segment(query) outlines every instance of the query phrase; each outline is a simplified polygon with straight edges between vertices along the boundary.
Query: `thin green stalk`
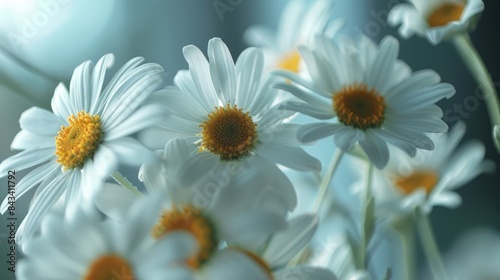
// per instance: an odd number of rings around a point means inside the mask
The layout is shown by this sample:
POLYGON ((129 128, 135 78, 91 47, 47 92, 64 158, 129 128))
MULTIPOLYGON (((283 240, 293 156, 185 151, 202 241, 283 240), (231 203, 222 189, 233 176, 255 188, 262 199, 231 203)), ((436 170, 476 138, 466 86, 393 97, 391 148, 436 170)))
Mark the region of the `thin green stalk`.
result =
MULTIPOLYGON (((482 59, 475 48, 467 32, 455 36, 453 41, 458 52, 469 69, 469 70, 476 81, 479 85, 485 95, 485 100, 492 127, 496 125, 500 125, 500 101, 493 82, 485 65, 482 59)), ((497 147, 499 153, 500 151, 500 147, 497 147)))
POLYGON ((425 214, 419 206, 416 210, 417 218, 417 226, 419 233, 424 252, 426 256, 429 265, 434 276, 434 280, 445 280, 447 279, 443 263, 432 228, 428 215, 425 214))
POLYGON ((368 217, 367 214, 373 215, 370 209, 370 205, 369 204, 372 196, 371 187, 373 176, 373 162, 368 162, 367 178, 366 183, 364 190, 363 201, 363 217, 362 221, 361 242, 358 255, 359 256, 358 265, 358 269, 366 269, 366 253, 372 230, 372 223, 371 217, 368 217))
POLYGON ((339 149, 337 149, 337 150, 332 158, 332 159, 328 168, 325 172, 325 174, 322 180, 317 194, 316 199, 313 205, 313 212, 318 214, 324 201, 325 196, 330 182, 333 176, 344 153, 339 149))
POLYGON ((129 182, 127 178, 126 178, 117 171, 116 171, 112 174, 112 178, 119 184, 126 189, 130 191, 138 197, 143 197, 143 194, 130 182, 129 182))
MULTIPOLYGON (((313 213, 317 213, 318 217, 326 196, 328 187, 332 177, 335 172, 342 157, 344 153, 338 148, 331 161, 329 166, 325 172, 324 176, 321 181, 319 189, 317 194, 316 199, 313 205, 313 213)), ((302 250, 301 252, 296 255, 293 259, 289 261, 288 266, 293 267, 300 263, 304 260, 306 255, 306 251, 302 250)))

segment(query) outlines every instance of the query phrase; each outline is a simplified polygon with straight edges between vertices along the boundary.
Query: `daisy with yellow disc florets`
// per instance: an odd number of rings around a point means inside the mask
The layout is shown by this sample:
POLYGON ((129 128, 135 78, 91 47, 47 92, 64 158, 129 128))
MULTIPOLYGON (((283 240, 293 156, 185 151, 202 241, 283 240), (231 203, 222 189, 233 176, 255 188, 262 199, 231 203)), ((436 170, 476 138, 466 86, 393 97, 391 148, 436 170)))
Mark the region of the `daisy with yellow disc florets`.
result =
POLYGON ((380 169, 386 166, 389 159, 388 144, 392 144, 410 155, 415 155, 417 148, 429 150, 434 149, 434 142, 424 133, 428 132, 435 133, 447 131, 447 125, 441 120, 442 110, 434 104, 438 100, 451 97, 456 91, 450 84, 440 83, 440 76, 430 69, 414 72, 403 62, 398 60, 399 44, 393 37, 386 37, 378 46, 364 36, 358 42, 343 41, 338 45, 325 36, 316 36, 313 48, 299 47, 312 78, 310 81, 288 71, 277 71, 277 75, 283 76, 294 83, 282 82, 274 86, 287 91, 298 97, 302 101, 288 101, 281 108, 302 113, 321 120, 330 120, 334 121, 306 124, 298 130, 298 139, 304 142, 311 142, 332 135, 334 142, 342 151, 347 152, 355 145, 359 144, 373 164, 380 169))
MULTIPOLYGON (((108 176, 115 172, 120 163, 140 165, 152 156, 151 151, 136 140, 128 136, 153 124, 163 117, 162 107, 155 105, 141 106, 143 102, 157 87, 161 82, 160 72, 164 70, 157 64, 151 63, 140 65, 142 58, 136 58, 131 60, 118 70, 107 86, 103 87, 106 70, 113 64, 114 56, 109 54, 101 58, 93 69, 89 60, 76 68, 72 77, 69 92, 62 83, 57 86, 51 103, 53 112, 37 107, 32 107, 22 114, 19 122, 22 130, 18 133, 12 143, 11 148, 23 151, 4 160, 0 165, 1 174, 7 174, 7 170, 21 170, 34 167, 16 186, 16 194, 19 198, 32 188, 39 185, 32 204, 16 235, 17 242, 21 243, 24 237, 32 235, 37 229, 41 219, 64 193, 66 210, 70 217, 81 202, 89 206, 102 181, 108 176)), ((1 212, 8 210, 8 202, 6 197, 1 206, 1 212)))
MULTIPOLYGON (((174 80, 175 86, 159 92, 150 98, 156 104, 163 104, 170 115, 159 123, 159 128, 149 130, 141 134, 141 139, 152 148, 162 149, 170 138, 181 137, 189 143, 191 156, 176 173, 185 185, 191 185, 198 178, 216 169, 231 169, 227 173, 258 177, 282 178, 284 175, 275 164, 281 164, 296 170, 311 171, 320 171, 321 163, 302 149, 294 136, 299 126, 283 123, 291 114, 278 109, 272 104, 276 96, 276 90, 269 87, 271 81, 263 78, 263 56, 261 51, 255 48, 250 48, 241 53, 235 65, 227 47, 218 37, 208 42, 208 61, 199 49, 192 45, 184 47, 183 52, 189 66, 189 71, 183 70, 179 71, 174 80), (266 171, 262 172, 262 166, 266 166, 266 171)), ((288 181, 287 186, 293 190, 292 184, 288 181)))

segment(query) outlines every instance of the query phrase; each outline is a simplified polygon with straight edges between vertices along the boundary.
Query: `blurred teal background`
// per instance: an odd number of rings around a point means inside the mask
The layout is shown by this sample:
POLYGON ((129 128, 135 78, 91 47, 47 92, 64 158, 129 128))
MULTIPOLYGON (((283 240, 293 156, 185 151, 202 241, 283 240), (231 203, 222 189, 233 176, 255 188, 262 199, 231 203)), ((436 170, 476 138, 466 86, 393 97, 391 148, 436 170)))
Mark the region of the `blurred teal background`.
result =
MULTIPOLYGON (((165 70, 165 83, 170 84, 177 70, 188 68, 181 51, 186 44, 194 44, 205 52, 208 39, 216 36, 223 38, 235 58, 246 47, 241 36, 247 27, 256 23, 276 27, 282 8, 287 1, 247 0, 236 1, 218 0, 145 0, 141 1, 125 0, 100 1, 96 0, 0 0, 0 120, 0 160, 14 154, 9 147, 14 136, 19 130, 18 118, 23 111, 34 105, 49 108, 53 90, 60 80, 68 85, 73 69, 88 58, 96 62, 104 53, 115 52, 116 60, 115 65, 108 77, 124 62, 135 56, 143 56, 149 62, 159 63, 165 70), (218 2, 235 4, 221 14, 213 6, 218 2)), ((458 191, 464 199, 463 205, 455 210, 436 208, 431 216, 440 246, 444 252, 457 236, 472 227, 487 226, 500 230, 500 192, 498 188, 499 177, 498 172, 494 175, 483 175, 458 191)), ((455 86, 458 92, 453 98, 440 103, 444 111, 464 102, 467 96, 472 95, 478 89, 450 43, 433 47, 423 39, 418 37, 401 41, 400 58, 407 62, 414 70, 432 68, 442 76, 442 80, 455 86)), ((333 16, 346 18, 347 25, 343 32, 349 34, 364 32, 377 41, 389 33, 398 37, 394 28, 388 27, 384 20, 389 10, 394 4, 403 1, 367 0, 338 0, 333 16)), ((486 10, 472 38, 486 62, 494 80, 500 85, 500 41, 494 39, 499 22, 497 14, 499 4, 491 1, 486 3, 486 10)), ((480 103, 467 117, 459 117, 466 122, 468 129, 465 139, 479 138, 487 145, 487 157, 499 164, 500 158, 492 146, 488 121, 484 104, 480 103)), ((0 216, 0 279, 16 279, 6 269, 6 216, 0 216)), ((18 225, 26 212, 33 191, 16 201, 18 225)), ((330 147, 317 147, 310 151, 327 164, 330 147)), ((1 199, 6 195, 7 181, 4 177, 0 181, 1 199)), ((136 181, 137 170, 127 169, 126 176, 136 181)), ((17 182, 27 172, 17 172, 17 182)), ((445 120, 452 126, 456 119, 445 120)), ((331 143, 323 141, 323 146, 331 143)))

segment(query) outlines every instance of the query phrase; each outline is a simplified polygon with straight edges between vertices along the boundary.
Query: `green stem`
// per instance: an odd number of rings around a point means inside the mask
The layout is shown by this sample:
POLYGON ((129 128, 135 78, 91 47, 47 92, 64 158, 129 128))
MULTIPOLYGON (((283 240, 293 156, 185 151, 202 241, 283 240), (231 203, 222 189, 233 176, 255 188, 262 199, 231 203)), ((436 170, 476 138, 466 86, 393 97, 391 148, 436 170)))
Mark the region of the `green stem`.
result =
POLYGON ((429 218, 422 210, 419 206, 416 210, 417 218, 417 226, 425 255, 426 255, 429 265, 434 276, 434 279, 439 280, 447 280, 446 275, 443 263, 432 228, 429 218))
MULTIPOLYGON (((366 183, 364 190, 363 201, 363 215, 361 237, 361 244, 359 249, 359 253, 358 268, 361 269, 366 269, 366 253, 367 247, 370 237, 368 233, 371 232, 371 229, 368 229, 367 226, 372 226, 367 223, 367 215, 370 210, 368 210, 371 197, 371 187, 373 176, 373 166, 372 162, 368 162, 367 178, 366 183)), ((373 214, 371 211, 369 215, 373 214)))
POLYGON ((313 212, 318 214, 324 201, 325 196, 330 182, 333 176, 344 153, 339 149, 337 149, 337 150, 332 158, 332 159, 328 168, 325 172, 325 174, 322 180, 317 194, 316 199, 313 205, 313 212))
POLYGON ((126 178, 117 171, 116 171, 112 174, 112 178, 119 184, 126 189, 130 191, 138 197, 143 197, 143 194, 130 182, 129 182, 127 178, 126 178))
MULTIPOLYGON (((457 50, 474 78, 484 93, 485 95, 485 100, 492 127, 496 125, 500 125, 500 101, 493 82, 483 61, 474 46, 467 32, 455 36, 453 41, 457 50)), ((499 153, 500 152, 500 148, 497 147, 499 153)))

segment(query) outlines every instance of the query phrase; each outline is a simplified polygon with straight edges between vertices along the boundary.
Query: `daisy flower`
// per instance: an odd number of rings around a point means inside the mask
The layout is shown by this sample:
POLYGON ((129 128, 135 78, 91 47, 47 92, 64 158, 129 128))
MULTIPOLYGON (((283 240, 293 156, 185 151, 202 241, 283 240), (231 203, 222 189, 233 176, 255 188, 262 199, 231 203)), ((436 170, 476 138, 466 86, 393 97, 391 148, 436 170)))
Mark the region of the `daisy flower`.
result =
POLYGON ((439 83, 440 76, 430 70, 424 70, 413 73, 405 63, 397 59, 399 48, 398 40, 387 35, 377 47, 370 39, 363 37, 356 43, 345 40, 338 45, 325 36, 316 36, 313 48, 301 47, 299 48, 312 78, 312 82, 290 72, 277 70, 276 74, 285 77, 294 83, 279 82, 274 86, 287 91, 298 97, 302 101, 288 101, 281 107, 322 120, 333 119, 335 122, 321 122, 304 125, 298 131, 298 138, 303 142, 310 142, 332 135, 337 146, 345 152, 349 151, 355 144, 359 144, 373 164, 380 169, 387 164, 389 157, 388 143, 395 146, 414 156, 417 148, 430 150, 434 149, 434 143, 424 132, 445 132, 448 126, 441 120, 442 110, 434 104, 438 100, 451 97, 456 92, 450 84, 439 83))
MULTIPOLYGON (((217 268, 218 264, 214 261, 219 249, 222 245, 263 243, 270 234, 285 228, 285 216, 288 210, 288 204, 276 194, 268 191, 270 186, 255 185, 252 179, 244 176, 232 179, 229 184, 220 189, 211 180, 210 176, 205 176, 202 183, 192 186, 184 186, 172 185, 173 180, 164 179, 170 184, 157 186, 148 186, 148 189, 154 189, 170 193, 169 197, 163 200, 163 212, 152 232, 154 237, 158 238, 173 231, 182 230, 190 232, 195 238, 199 249, 188 260, 188 264, 197 276, 217 268), (206 188, 212 192, 216 187, 217 195, 208 199, 204 196, 206 188)), ((133 201, 142 199, 132 195, 123 188, 115 184, 105 184, 96 201, 98 208, 108 216, 122 220, 127 218, 123 214, 133 201)), ((166 150, 172 157, 176 152, 185 154, 175 158, 188 157, 187 148, 181 139, 173 139, 167 146, 166 150)), ((166 173, 171 177, 175 175, 176 168, 171 165, 179 162, 170 161, 166 164, 166 173)), ((141 178, 146 179, 148 174, 141 174, 141 178)), ((153 182, 149 178, 147 182, 153 182)))
POLYGON ((387 211, 392 215, 396 213, 412 213, 416 207, 421 207, 425 213, 430 213, 434 205, 439 205, 454 208, 460 205, 462 199, 454 190, 466 184, 482 173, 493 171, 495 167, 494 163, 484 159, 486 149, 482 143, 475 141, 470 142, 456 149, 466 131, 464 123, 457 123, 449 133, 436 135, 433 137, 436 144, 434 151, 422 151, 414 158, 410 158, 401 152, 395 151, 391 160, 387 167, 381 174, 382 181, 374 185, 374 192, 375 200, 382 206, 381 211, 387 211))
POLYGON ((324 280, 328 279, 335 280, 337 279, 333 273, 327 269, 302 265, 291 268, 286 268, 287 263, 309 243, 317 227, 317 220, 315 216, 309 215, 303 215, 290 220, 286 230, 274 233, 265 243, 257 243, 250 246, 242 243, 237 246, 230 246, 221 250, 217 255, 213 261, 213 265, 218 268, 210 271, 202 271, 203 277, 198 279, 243 279, 260 279, 264 280, 271 279, 307 279, 324 280))
POLYGON ((297 48, 300 45, 309 43, 314 34, 326 34, 332 38, 343 25, 343 21, 339 20, 331 21, 331 15, 334 4, 334 0, 319 0, 315 1, 293 0, 288 2, 281 17, 277 31, 275 32, 264 26, 257 25, 249 27, 244 36, 245 41, 252 46, 257 46, 262 48, 266 59, 266 69, 273 69, 277 68, 284 69, 295 72, 299 72, 301 64, 301 58, 297 48))
MULTIPOLYGON (((16 186, 16 196, 20 197, 32 188, 39 185, 28 213, 20 226, 16 235, 16 242, 21 243, 24 237, 32 235, 38 227, 41 219, 57 200, 65 193, 66 210, 71 217, 79 202, 83 200, 88 205, 104 179, 115 171, 120 163, 140 165, 152 156, 150 150, 129 136, 153 124, 163 117, 164 113, 161 107, 154 105, 140 107, 143 102, 157 87, 162 82, 159 73, 163 70, 159 65, 151 63, 138 66, 144 59, 135 57, 118 70, 107 86, 103 88, 106 70, 113 64, 114 57, 111 53, 102 57, 93 69, 90 61, 85 62, 76 68, 72 76, 69 93, 62 83, 57 86, 51 104, 53 112, 33 106, 22 114, 19 121, 22 130, 18 133, 12 143, 11 148, 23 151, 3 161, 0 165, 0 171, 3 177, 10 169, 21 170, 34 167, 16 186)), ((8 209, 8 201, 6 197, 1 206, 2 214, 8 209)))
MULTIPOLYGON (((154 149, 163 148, 169 138, 181 137, 190 143, 192 156, 179 169, 178 176, 183 179, 184 185, 191 185, 197 179, 213 170, 221 170, 230 169, 239 175, 268 178, 281 178, 285 176, 275 164, 280 164, 297 170, 308 171, 320 171, 321 163, 301 149, 294 136, 299 126, 282 122, 291 115, 271 105, 276 95, 276 90, 269 87, 271 80, 264 80, 262 76, 263 66, 263 55, 258 49, 249 48, 241 54, 235 65, 227 47, 218 37, 209 41, 208 48, 209 63, 198 48, 192 45, 184 47, 183 52, 189 66, 189 71, 180 70, 174 79, 175 87, 171 87, 153 96, 151 102, 162 103, 171 114, 158 125, 164 129, 156 129, 142 134, 141 139, 154 149)), ((288 182, 289 189, 293 189, 292 184, 288 182)))
POLYGON ((180 232, 170 233, 154 243, 150 235, 152 228, 160 212, 163 195, 152 195, 133 205, 128 212, 127 220, 122 223, 111 220, 102 222, 96 215, 89 215, 83 211, 76 211, 73 218, 52 213, 48 214, 42 221, 41 235, 26 242, 26 258, 20 261, 16 273, 17 279, 41 280, 50 279, 54 280, 81 279, 89 280, 114 279, 192 279, 192 275, 189 269, 183 264, 189 255, 197 249, 193 238, 188 234, 180 232))
POLYGON ((472 30, 475 26, 480 14, 484 9, 484 5, 482 0, 409 0, 410 4, 405 3, 396 5, 390 12, 388 16, 388 23, 394 26, 400 25, 399 32, 402 37, 408 38, 415 34, 426 37, 431 44, 436 45, 458 33, 465 32, 472 30))

